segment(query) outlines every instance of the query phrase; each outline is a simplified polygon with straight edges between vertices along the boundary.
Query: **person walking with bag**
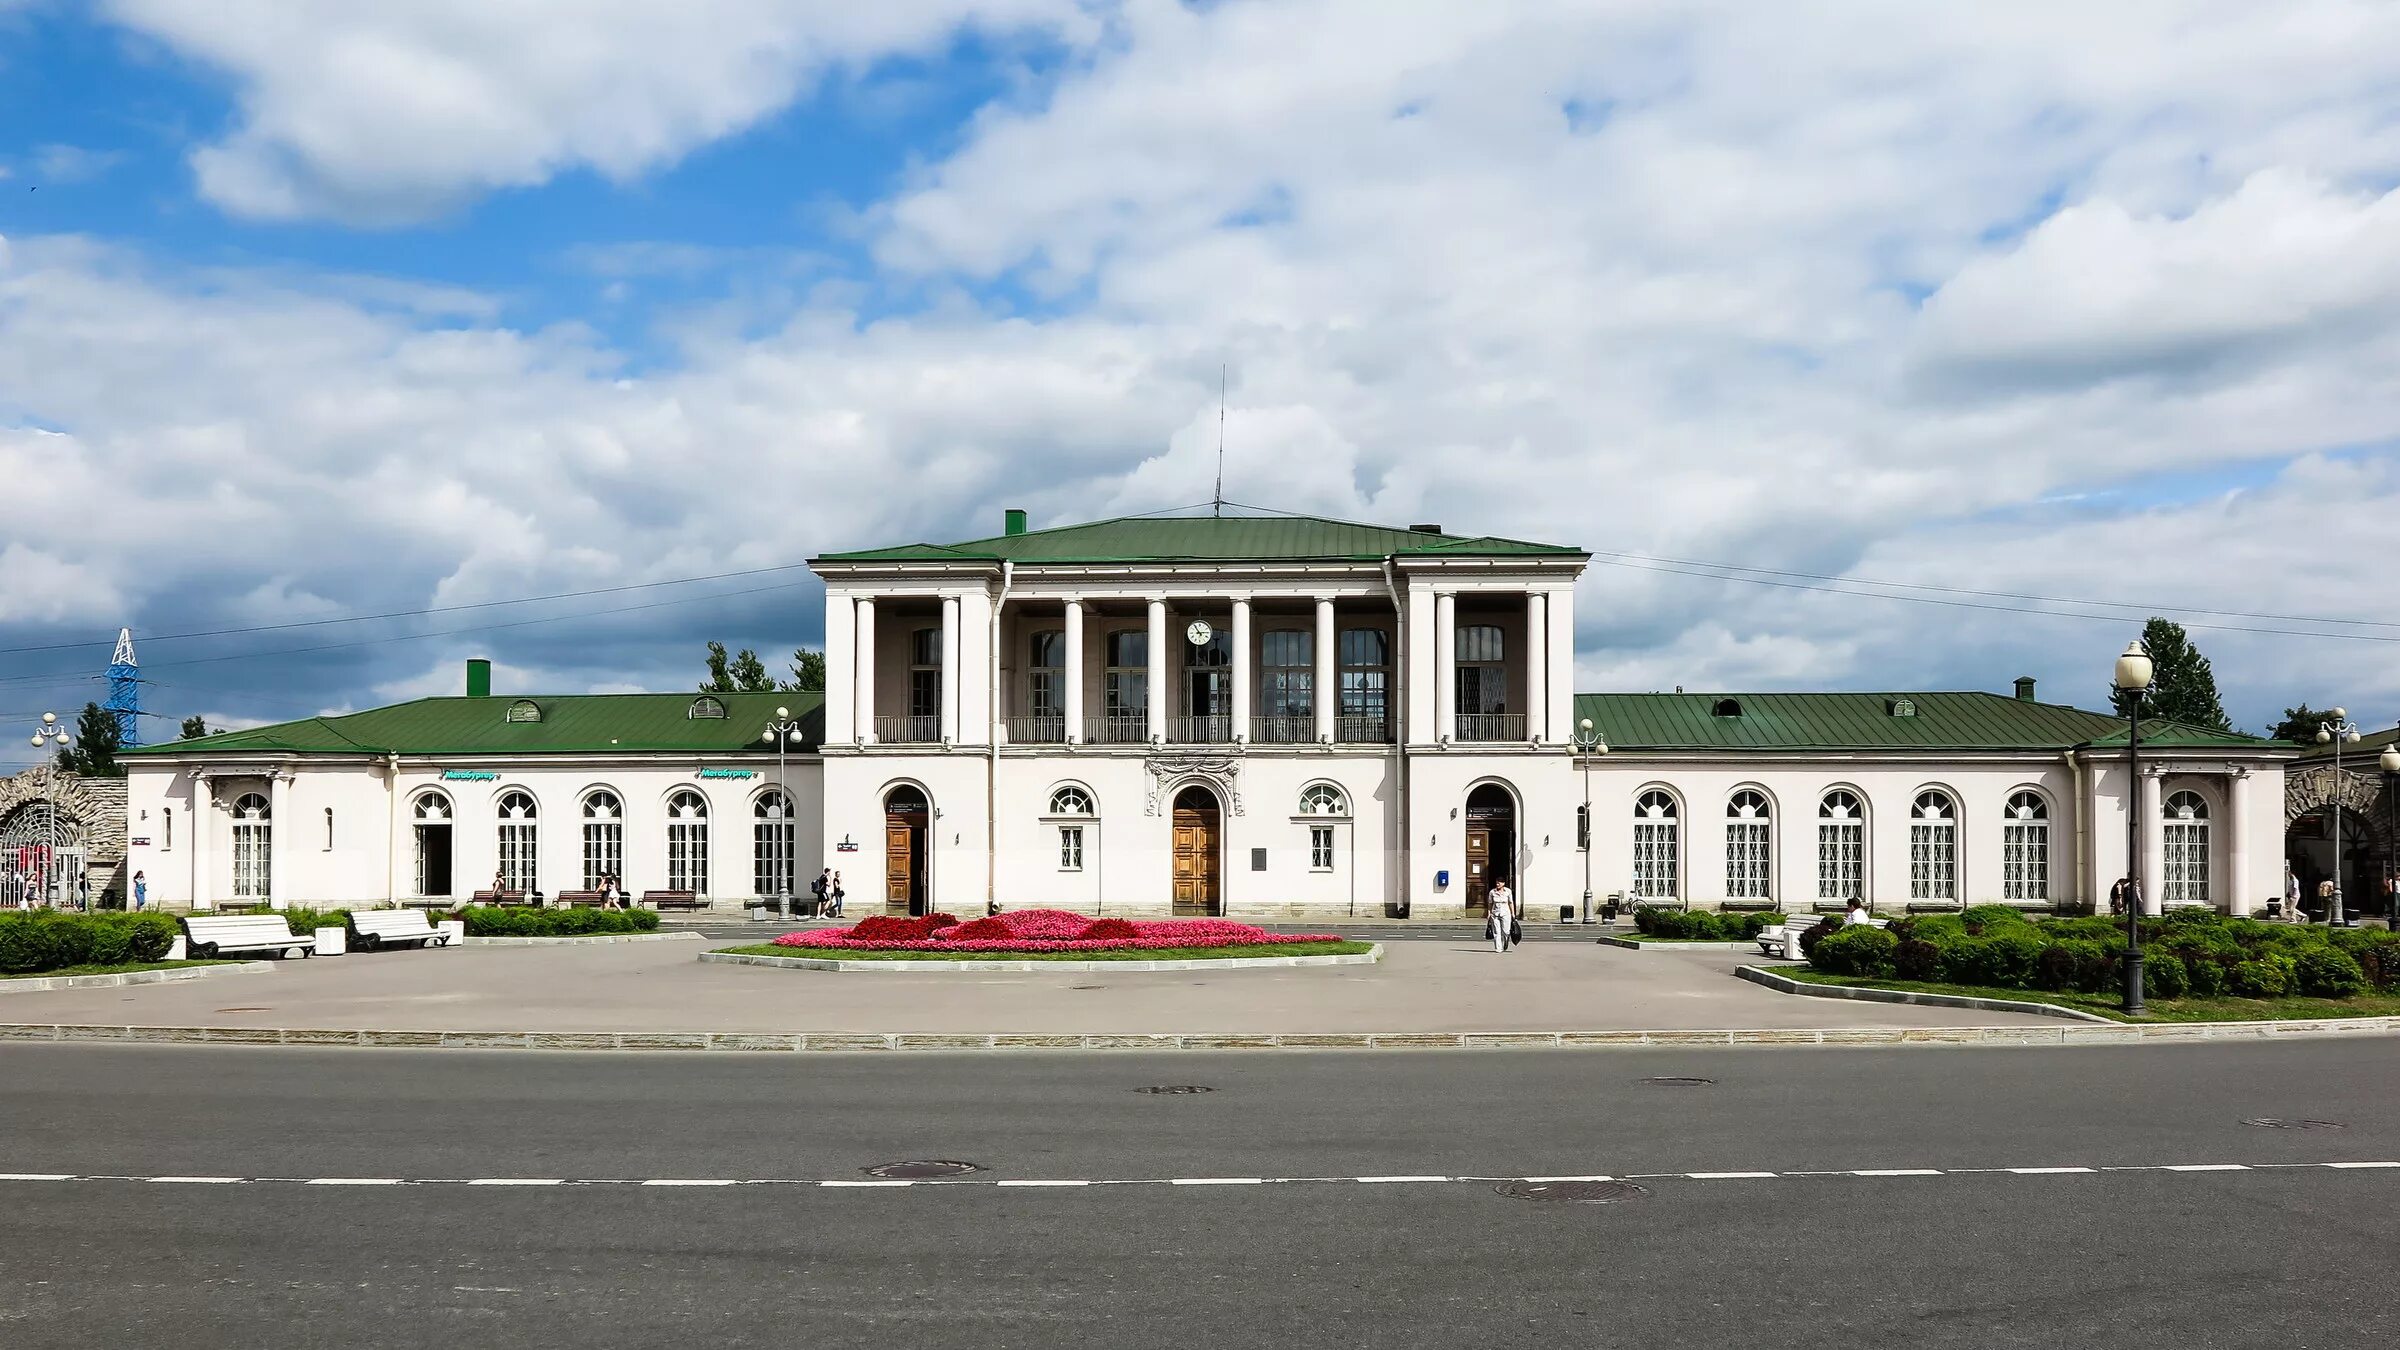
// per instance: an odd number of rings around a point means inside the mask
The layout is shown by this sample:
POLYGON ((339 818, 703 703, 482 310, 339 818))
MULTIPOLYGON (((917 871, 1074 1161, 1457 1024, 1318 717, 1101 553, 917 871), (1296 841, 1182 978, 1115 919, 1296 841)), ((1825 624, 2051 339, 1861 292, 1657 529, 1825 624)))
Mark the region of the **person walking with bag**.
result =
POLYGON ((846 893, 842 884, 840 872, 833 872, 828 890, 831 903, 829 914, 833 917, 842 917, 846 893))
POLYGON ((1497 953, 1506 953, 1519 940, 1521 933, 1518 922, 1518 907, 1512 891, 1505 880, 1494 884, 1487 896, 1487 923, 1497 953))

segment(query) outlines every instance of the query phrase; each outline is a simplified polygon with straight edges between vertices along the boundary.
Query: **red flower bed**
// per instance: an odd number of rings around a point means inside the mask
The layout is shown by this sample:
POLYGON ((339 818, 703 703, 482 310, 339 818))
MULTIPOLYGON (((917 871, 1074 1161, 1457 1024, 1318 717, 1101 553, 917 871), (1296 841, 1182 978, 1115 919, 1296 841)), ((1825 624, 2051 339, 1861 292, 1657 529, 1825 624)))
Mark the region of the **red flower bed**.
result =
POLYGON ((1115 917, 1096 919, 1066 911, 1033 908, 960 923, 947 914, 905 919, 875 916, 848 928, 825 928, 788 933, 773 940, 775 946, 885 951, 1056 952, 1250 946, 1285 943, 1341 941, 1338 934, 1286 935, 1223 919, 1133 921, 1115 917))

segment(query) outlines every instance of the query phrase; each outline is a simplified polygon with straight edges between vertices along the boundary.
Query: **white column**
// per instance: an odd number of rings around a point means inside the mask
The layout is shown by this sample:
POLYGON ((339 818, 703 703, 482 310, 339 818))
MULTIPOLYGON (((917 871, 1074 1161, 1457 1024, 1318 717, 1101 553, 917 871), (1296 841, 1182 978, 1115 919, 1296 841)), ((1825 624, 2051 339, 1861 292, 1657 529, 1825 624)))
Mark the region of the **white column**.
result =
POLYGON ((855 737, 855 604, 851 595, 828 591, 824 627, 824 653, 826 670, 823 741, 828 745, 849 745, 855 737))
POLYGON ((291 814, 289 808, 289 790, 291 778, 288 772, 278 771, 269 776, 270 829, 269 834, 269 909, 281 910, 287 907, 289 897, 294 893, 287 875, 289 860, 294 851, 288 844, 301 824, 291 814))
POLYGON ((187 846, 190 855, 191 873, 190 906, 195 911, 213 910, 211 836, 215 814, 212 788, 205 775, 194 773, 187 831, 187 846))
POLYGON ((1456 623, 1455 592, 1437 592, 1435 627, 1436 738, 1446 741, 1454 740, 1457 732, 1455 643, 1456 639, 1456 623))
POLYGON ((1524 705, 1527 721, 1526 735, 1531 742, 1547 740, 1548 693, 1548 631, 1544 593, 1537 591, 1527 593, 1524 653, 1522 658, 1526 688, 1524 705))
POLYGON ((941 677, 940 738, 946 745, 959 742, 960 693, 963 673, 960 668, 961 645, 960 616, 960 597, 953 595, 942 597, 941 677))
POLYGON ((2166 897, 2164 849, 2164 803, 2168 793, 2165 766, 2159 765, 2146 772, 2143 788, 2143 821, 2144 875, 2149 879, 2146 891, 2146 914, 2162 915, 2166 897))
POLYGON ((1319 595, 1315 601, 1315 629, 1312 704, 1315 715, 1316 739, 1321 743, 1332 743, 1336 738, 1336 714, 1339 702, 1336 681, 1336 634, 1333 598, 1319 595))
POLYGON ((1166 605, 1163 597, 1151 597, 1147 603, 1147 689, 1146 734, 1152 742, 1164 739, 1167 729, 1167 660, 1166 605))
POLYGON ((1433 642, 1437 607, 1432 593, 1420 585, 1412 585, 1407 595, 1405 643, 1398 649, 1396 659, 1405 674, 1405 706, 1401 711, 1405 720, 1395 729, 1403 744, 1431 742, 1436 732, 1435 664, 1433 642))
POLYGON ((1253 707, 1252 606, 1248 597, 1237 597, 1232 600, 1231 630, 1232 660, 1232 688, 1231 711, 1234 739, 1238 742, 1250 739, 1253 707))
POLYGON ((1081 743, 1084 738, 1084 693, 1085 671, 1083 651, 1083 604, 1079 599, 1071 598, 1064 603, 1064 668, 1062 674, 1063 687, 1061 708, 1066 743, 1081 743))
POLYGON ((1576 730, 1576 715, 1574 710, 1575 644, 1574 592, 1571 586, 1555 588, 1546 594, 1545 609, 1549 625, 1547 656, 1548 731, 1552 739, 1560 741, 1570 740, 1576 730))
POLYGON ((875 743, 876 694, 875 689, 876 640, 875 603, 871 597, 859 597, 855 606, 855 632, 856 650, 855 669, 854 742, 861 744, 875 743))
POLYGON ((2249 868, 2248 829, 2250 772, 2246 769, 2233 769, 2227 775, 2228 828, 2231 834, 2230 845, 2226 852, 2228 864, 2225 893, 2229 912, 2235 915, 2246 915, 2252 912, 2253 894, 2249 868))

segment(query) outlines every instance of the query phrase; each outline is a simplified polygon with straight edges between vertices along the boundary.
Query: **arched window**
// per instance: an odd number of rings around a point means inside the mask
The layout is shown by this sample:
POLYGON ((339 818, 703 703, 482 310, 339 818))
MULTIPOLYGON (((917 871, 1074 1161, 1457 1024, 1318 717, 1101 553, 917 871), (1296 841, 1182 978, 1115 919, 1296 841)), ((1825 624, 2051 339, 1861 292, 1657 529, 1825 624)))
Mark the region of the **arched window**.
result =
POLYGON ((1957 829, 1955 804, 1947 793, 1935 788, 1919 792, 1913 803, 1910 824, 1911 867, 1911 899, 1919 901, 1951 901, 1957 899, 1957 829))
POLYGON ((2164 832, 2162 905, 2166 906, 2189 905, 2213 905, 2210 884, 2209 817, 2205 800, 2193 791, 2179 791, 2168 796, 2163 804, 2164 832))
POLYGON ((1663 789, 1650 789, 1638 797, 1634 815, 1634 865, 1633 890, 1636 900, 1676 899, 1680 870, 1678 815, 1675 799, 1663 789))
POLYGON ((1089 792, 1080 786, 1071 784, 1056 788, 1050 800, 1048 815, 1057 816, 1087 816, 1095 813, 1093 800, 1089 792))
POLYGON ((771 789, 760 794, 754 803, 754 893, 760 897, 787 897, 792 894, 796 881, 797 822, 791 798, 780 789, 771 789))
POLYGON ((1338 786, 1328 783, 1315 783, 1304 789, 1300 797, 1299 813, 1303 815, 1347 816, 1349 812, 1345 795, 1338 786))
POLYGON ((1863 898, 1866 850, 1864 804, 1856 793, 1841 788, 1826 793, 1820 801, 1817 849, 1818 899, 1822 901, 1845 901, 1852 898, 1863 898))
POLYGON ((538 809, 533 795, 521 789, 511 789, 498 800, 498 881, 502 890, 531 892, 539 887, 538 864, 538 809))
POLYGON ((582 830, 583 889, 593 891, 602 890, 606 878, 622 878, 623 850, 623 813, 621 801, 613 791, 599 789, 586 794, 581 804, 582 830))
POLYGON ((505 721, 512 723, 537 723, 543 720, 543 713, 539 704, 532 699, 520 699, 511 703, 505 712, 505 721))
POLYGON ((452 893, 453 806, 449 798, 440 792, 427 792, 416 798, 412 808, 414 883, 412 894, 418 896, 446 896, 452 893))
POLYGON ((235 801, 233 813, 233 896, 243 900, 266 900, 272 895, 272 822, 269 800, 264 794, 246 793, 235 801))
POLYGON ((712 696, 703 695, 692 702, 687 709, 687 720, 724 719, 727 715, 725 705, 718 699, 712 696))
POLYGON ((2028 790, 2013 793, 2008 800, 2003 823, 2004 860, 2003 899, 2014 902, 2035 902, 2048 900, 2050 868, 2048 811, 2046 801, 2040 793, 2028 790))
POLYGON ((668 800, 667 810, 668 861, 666 889, 704 895, 709 893, 709 855, 708 814, 706 801, 696 790, 686 788, 677 790, 668 800))
POLYGON ((1747 789, 1734 793, 1727 805, 1726 846, 1726 898, 1741 900, 1763 900, 1772 898, 1772 821, 1769 800, 1759 791, 1747 789))

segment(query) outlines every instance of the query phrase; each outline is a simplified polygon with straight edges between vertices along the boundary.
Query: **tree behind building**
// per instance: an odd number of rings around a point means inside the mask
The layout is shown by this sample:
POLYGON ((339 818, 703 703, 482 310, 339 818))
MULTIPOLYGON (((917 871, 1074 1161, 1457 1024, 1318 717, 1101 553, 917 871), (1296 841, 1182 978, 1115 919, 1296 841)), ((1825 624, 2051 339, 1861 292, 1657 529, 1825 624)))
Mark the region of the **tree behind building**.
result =
POLYGON ((77 719, 74 744, 59 751, 58 762, 60 768, 86 777, 103 778, 122 777, 124 772, 115 757, 122 746, 119 724, 114 714, 104 710, 97 702, 88 702, 77 719))
MULTIPOLYGON (((2144 714, 2219 731, 2233 729, 2223 709, 2209 660, 2192 644, 2182 625, 2161 617, 2153 617, 2146 623, 2141 639, 2154 664, 2153 680, 2143 699, 2144 714)), ((2128 697, 2111 688, 2111 704, 2121 716, 2128 711, 2128 697)))

